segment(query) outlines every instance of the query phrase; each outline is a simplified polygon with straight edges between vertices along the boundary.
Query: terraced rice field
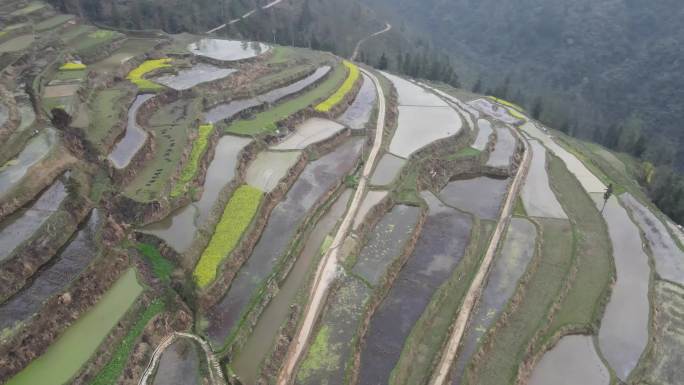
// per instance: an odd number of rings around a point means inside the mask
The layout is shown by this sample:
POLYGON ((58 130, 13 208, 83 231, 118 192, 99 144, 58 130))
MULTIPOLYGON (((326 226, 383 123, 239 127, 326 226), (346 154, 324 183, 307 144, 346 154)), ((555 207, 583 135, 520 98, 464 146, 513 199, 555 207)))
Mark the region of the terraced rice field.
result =
POLYGON ((302 153, 295 151, 280 152, 272 151, 262 151, 257 156, 255 160, 251 163, 246 172, 245 181, 246 183, 259 189, 267 193, 272 191, 287 174, 291 167, 295 165, 302 153))
POLYGON ((150 51, 150 50, 161 41, 154 39, 146 39, 129 37, 122 43, 120 47, 109 56, 99 61, 94 63, 89 66, 92 70, 97 71, 108 72, 115 71, 132 58, 143 54, 150 51))
POLYGON ((469 179, 451 181, 440 193, 441 199, 448 205, 463 211, 469 212, 483 219, 489 219, 493 220, 498 218, 502 203, 506 193, 509 181, 508 179, 497 179, 486 177, 477 177, 469 179))
POLYGON ((360 225, 365 221, 366 217, 371 209, 372 209, 384 199, 388 196, 388 191, 379 190, 374 192, 373 190, 367 192, 360 206, 354 219, 353 229, 357 230, 360 225))
POLYGON ((521 192, 521 196, 524 207, 528 215, 532 217, 543 217, 563 219, 567 217, 550 186, 549 178, 547 168, 547 155, 546 150, 538 141, 530 141, 530 145, 532 152, 532 159, 529 171, 521 192))
POLYGON ((490 121, 484 119, 480 119, 477 121, 478 129, 478 133, 476 138, 472 145, 472 147, 480 151, 484 151, 489 143, 489 138, 493 131, 492 125, 490 121))
POLYGON ((48 349, 43 355, 32 361, 30 365, 8 381, 7 385, 63 384, 67 383, 96 351, 102 341, 133 304, 142 291, 142 287, 137 280, 135 270, 131 268, 107 291, 97 304, 90 309, 66 330, 48 349))
POLYGON ((98 224, 98 215, 96 210, 86 225, 64 249, 51 260, 49 264, 35 274, 32 281, 19 292, 0 305, 0 331, 11 329, 21 322, 25 322, 40 309, 44 302, 53 296, 64 291, 72 281, 76 279, 86 268, 91 261, 97 256, 97 249, 95 245, 94 235, 98 224))
MULTIPOLYGON (((80 127, 84 130, 87 140, 100 148, 111 140, 119 132, 113 132, 114 127, 117 125, 122 114, 128 109, 127 116, 128 116, 125 136, 121 141, 127 140, 132 141, 130 137, 126 139, 127 136, 136 136, 145 135, 136 123, 135 118, 137 114, 137 110, 142 102, 148 99, 148 95, 141 95, 134 99, 133 105, 129 107, 132 97, 130 92, 122 88, 107 88, 95 92, 94 94, 83 109, 83 118, 79 117, 85 121, 80 127), (127 133, 130 127, 131 133, 127 133)), ((115 157, 121 165, 125 159, 124 152, 125 144, 119 144, 118 153, 115 157)))
POLYGON ((591 385, 610 385, 610 373, 596 352, 592 338, 587 336, 573 335, 565 337, 548 353, 542 358, 535 368, 529 381, 529 385, 545 385, 549 384, 566 385, 582 384, 591 385))
POLYGON ((482 98, 469 102, 470 105, 485 114, 489 116, 505 123, 514 125, 520 122, 521 120, 511 115, 508 109, 501 106, 496 103, 484 98, 482 98))
POLYGON ((180 69, 177 74, 161 76, 153 79, 156 82, 164 85, 175 90, 186 90, 194 87, 200 84, 214 81, 225 78, 238 70, 233 69, 221 68, 209 64, 199 63, 188 69, 180 69))
POLYGON ((4 104, 0 104, 0 127, 1 127, 6 123, 9 118, 9 108, 4 104))
POLYGON ((395 180, 402 168, 406 163, 405 159, 396 156, 392 154, 386 153, 380 159, 371 177, 371 185, 383 186, 389 184, 395 180))
POLYGON ((345 128, 342 125, 330 120, 319 118, 310 118, 295 127, 294 132, 287 137, 281 142, 276 145, 271 147, 272 150, 302 150, 311 145, 325 140, 333 136, 345 128))
POLYGON ((55 146, 58 139, 57 134, 53 129, 48 128, 32 138, 16 158, 9 161, 0 168, 0 196, 4 195, 18 184, 27 173, 32 166, 36 164, 49 155, 51 149, 55 146))
POLYGON ((366 75, 362 75, 363 83, 356 97, 352 103, 342 115, 338 119, 339 122, 352 129, 364 129, 368 123, 377 100, 377 94, 373 82, 366 75))
POLYGON ((153 94, 142 94, 137 96, 130 108, 129 106, 126 130, 123 137, 114 147, 108 158, 117 169, 125 169, 144 145, 148 137, 147 132, 137 123, 137 113, 142 104, 153 97, 153 94))
POLYGON ((154 385, 200 385, 200 359, 198 349, 193 341, 189 341, 184 339, 179 339, 166 349, 162 355, 159 362, 154 379, 151 383, 154 385))
POLYGON ((413 326, 423 312, 438 287, 447 280, 460 261, 470 240, 472 217, 442 205, 434 196, 423 193, 423 197, 428 201, 429 212, 414 251, 400 272, 386 297, 372 316, 361 352, 359 372, 359 384, 370 384, 387 383, 402 351, 403 345, 413 326))
POLYGON ((214 59, 228 62, 242 60, 258 56, 268 51, 272 48, 266 44, 255 42, 246 42, 234 40, 229 40, 205 38, 190 44, 187 48, 192 54, 203 56, 214 59))
POLYGON ((21 51, 26 49, 33 43, 35 39, 33 34, 28 34, 26 35, 21 35, 13 38, 0 44, 0 53, 12 53, 21 51))
POLYGON ((493 152, 491 152, 486 166, 497 167, 501 167, 505 168, 511 165, 513 154, 514 156, 517 141, 511 132, 509 128, 497 126, 495 129, 497 135, 497 139, 495 143, 495 147, 493 152))
POLYGON ((47 189, 41 194, 37 200, 24 210, 20 210, 4 220, 0 225, 0 262, 6 259, 23 243, 29 240, 43 225, 54 212, 59 209, 61 204, 67 195, 65 187, 61 180, 57 180, 47 189))
POLYGON ((321 197, 350 172, 360 153, 363 141, 354 139, 346 142, 330 153, 309 164, 287 194, 286 198, 273 209, 267 225, 247 262, 241 268, 223 299, 208 311, 206 315, 208 326, 205 332, 213 346, 218 347, 223 345, 248 309, 248 305, 255 294, 281 258, 286 252, 301 222, 321 197))

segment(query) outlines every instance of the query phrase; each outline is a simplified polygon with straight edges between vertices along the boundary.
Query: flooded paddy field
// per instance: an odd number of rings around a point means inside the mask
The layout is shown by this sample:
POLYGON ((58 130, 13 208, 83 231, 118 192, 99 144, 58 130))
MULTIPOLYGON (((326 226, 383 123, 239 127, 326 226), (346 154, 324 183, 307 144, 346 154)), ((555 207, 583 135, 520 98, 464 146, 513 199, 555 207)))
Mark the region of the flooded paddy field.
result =
POLYGON ((59 207, 67 195, 65 187, 61 180, 56 180, 48 189, 44 191, 36 201, 27 208, 18 211, 7 218, 0 225, 0 262, 8 258, 18 246, 32 237, 43 225, 47 220, 59 207))
POLYGON ((9 107, 4 104, 0 104, 0 127, 1 127, 6 123, 9 118, 9 107))
POLYGON ((251 139, 233 136, 223 136, 218 141, 212 162, 209 164, 203 186, 201 198, 197 201, 179 209, 161 221, 145 227, 141 232, 155 235, 162 239, 176 251, 182 253, 188 250, 194 239, 197 231, 209 218, 213 207, 215 206, 221 192, 234 178, 239 154, 251 141, 251 139))
POLYGON ((471 316, 468 327, 463 339, 463 344, 452 369, 452 379, 460 379, 463 375, 466 366, 477 349, 482 337, 498 319, 516 290, 519 280, 525 271, 535 252, 537 233, 536 227, 527 219, 517 218, 512 218, 502 246, 495 260, 475 311, 471 316))
POLYGON ((403 166, 406 164, 406 160, 389 153, 385 153, 380 159, 371 177, 370 184, 380 186, 386 185, 395 180, 403 166))
POLYGON ((457 112, 449 107, 435 107, 411 106, 399 105, 398 127, 390 144, 389 151, 393 154, 401 157, 408 158, 412 153, 437 140, 458 134, 462 128, 462 121, 457 112))
POLYGON ((234 40, 215 39, 209 38, 204 38, 196 42, 189 44, 187 48, 193 54, 223 61, 234 61, 246 59, 261 55, 272 48, 265 44, 257 42, 250 42, 234 40))
POLYGON ((301 91, 322 78, 330 72, 331 66, 323 66, 318 68, 310 75, 289 85, 272 90, 254 98, 237 100, 227 103, 218 105, 212 108, 205 113, 205 118, 207 122, 212 123, 231 119, 243 111, 268 103, 272 104, 285 97, 301 91))
POLYGON ((631 382, 636 383, 671 384, 679 383, 682 377, 682 363, 684 359, 684 304, 684 288, 671 283, 662 281, 656 281, 654 293, 655 310, 653 324, 655 326, 651 336, 652 340, 648 350, 643 359, 631 382))
POLYGON ((136 97, 133 103, 128 110, 128 114, 126 130, 124 136, 114 147, 108 158, 117 169, 124 169, 130 162, 142 147, 147 139, 148 134, 137 122, 137 113, 142 104, 153 97, 153 94, 141 94, 136 97))
POLYGON ((548 172, 546 166, 547 153, 545 148, 537 141, 531 139, 530 144, 532 151, 532 159, 528 173, 520 195, 527 213, 530 217, 541 217, 558 218, 563 219, 567 217, 550 186, 548 172))
POLYGON ((123 274, 103 296, 98 302, 70 326, 66 330, 41 356, 33 360, 28 366, 7 382, 8 385, 66 384, 92 356, 109 333, 135 302, 143 289, 137 280, 135 269, 131 268, 123 274))
POLYGON ((237 274, 224 298, 207 312, 206 316, 208 323, 206 333, 211 343, 217 347, 222 346, 247 309, 248 305, 256 290, 268 276, 286 250, 301 223, 316 202, 348 173, 352 170, 360 153, 364 140, 353 139, 347 141, 332 152, 307 165, 284 199, 273 210, 266 226, 250 257, 237 274))
POLYGON ((194 342, 186 339, 179 339, 167 348, 161 356, 152 384, 155 385, 200 385, 200 359, 197 346, 194 342))
POLYGON ((190 69, 180 69, 177 74, 167 75, 152 79, 152 80, 175 90, 187 90, 199 84, 213 81, 224 78, 237 71, 238 70, 232 69, 221 68, 208 64, 201 63, 193 65, 190 69))
POLYGON ((610 374, 598 355, 591 336, 570 335, 562 338, 555 347, 545 354, 533 371, 528 385, 573 385, 577 384, 590 385, 610 385, 610 374))
POLYGON ((631 212, 636 223, 643 232, 649 244, 655 263, 656 272, 663 279, 672 281, 684 286, 684 254, 670 234, 666 226, 656 215, 643 205, 630 194, 626 193, 620 196, 620 200, 631 212))
POLYGON ((267 193, 271 192, 278 184, 282 178, 286 176, 289 169, 296 164, 301 154, 299 151, 278 152, 272 151, 262 151, 257 156, 255 160, 251 163, 246 172, 245 181, 246 183, 267 193))
POLYGON ((606 307, 599 332, 599 346, 605 358, 620 379, 625 380, 636 366, 640 357, 646 346, 648 339, 648 325, 650 308, 648 299, 650 272, 647 254, 643 251, 639 229, 631 220, 626 211, 613 196, 607 203, 603 214, 607 224, 612 244, 616 271, 616 282, 613 287, 610 299, 606 307))
POLYGON ((462 258, 470 239, 472 223, 471 217, 441 204, 435 197, 427 192, 421 195, 428 201, 429 213, 413 253, 401 270, 389 292, 371 319, 364 345, 361 352, 359 374, 359 384, 370 384, 387 383, 391 372, 398 360, 406 339, 438 287, 447 280, 462 258))
POLYGON ((510 115, 509 111, 505 108, 485 98, 481 98, 470 102, 468 104, 485 114, 490 116, 507 124, 517 124, 520 120, 510 115))
POLYGON ((373 83, 366 75, 362 75, 363 83, 355 99, 349 107, 338 119, 339 122, 353 129, 364 129, 370 118, 372 112, 377 100, 377 92, 373 83))
POLYGON ((98 213, 94 211, 85 227, 79 231, 73 240, 45 266, 36 272, 30 283, 0 306, 0 331, 13 327, 18 323, 26 320, 41 309, 42 304, 52 296, 60 293, 85 270, 88 265, 97 255, 94 237, 98 220, 98 213))
POLYGON ((359 226, 363 223, 368 213, 372 209, 384 199, 388 196, 388 191, 382 190, 369 190, 366 194, 355 216, 353 224, 353 229, 357 230, 359 226))
POLYGON ((285 323, 298 293, 305 287, 307 274, 318 257, 323 252, 322 247, 326 239, 333 230, 344 214, 353 191, 347 188, 337 199, 328 211, 318 222, 308 237, 301 253, 275 297, 270 302, 261 315, 249 338, 230 365, 243 383, 248 384, 256 383, 260 364, 272 349, 274 343, 281 326, 285 323))
POLYGON ((403 251, 406 240, 410 238, 414 230, 421 212, 420 208, 412 206, 397 205, 381 219, 369 235, 368 241, 361 251, 352 270, 354 274, 361 277, 372 286, 377 285, 391 264, 403 251))
POLYGON ((16 158, 9 161, 0 168, 0 196, 4 195, 16 185, 26 174, 29 168, 48 156, 51 148, 57 143, 58 139, 57 133, 53 129, 48 128, 32 138, 16 158))
POLYGON ((496 127, 497 138, 496 141, 494 151, 490 153, 489 158, 486 164, 492 167, 509 167, 516 148, 516 139, 508 127, 496 127))
POLYGON ((493 131, 492 125, 490 121, 483 119, 478 119, 477 123, 478 129, 478 133, 476 138, 471 147, 481 151, 485 150, 489 141, 489 138, 493 131))
POLYGON ((392 82, 398 93, 398 102, 400 106, 421 106, 444 107, 448 107, 447 103, 436 95, 417 85, 403 78, 382 71, 382 75, 392 82))
POLYGON ((295 127, 294 132, 287 137, 281 142, 276 145, 271 147, 272 150, 302 150, 312 144, 320 142, 331 137, 344 129, 344 126, 336 122, 321 118, 310 118, 295 127))
POLYGON ((474 214, 483 219, 495 219, 499 216, 499 212, 508 188, 509 179, 496 179, 483 176, 474 178, 459 180, 455 180, 449 183, 439 194, 442 200, 448 205, 461 210, 474 214))

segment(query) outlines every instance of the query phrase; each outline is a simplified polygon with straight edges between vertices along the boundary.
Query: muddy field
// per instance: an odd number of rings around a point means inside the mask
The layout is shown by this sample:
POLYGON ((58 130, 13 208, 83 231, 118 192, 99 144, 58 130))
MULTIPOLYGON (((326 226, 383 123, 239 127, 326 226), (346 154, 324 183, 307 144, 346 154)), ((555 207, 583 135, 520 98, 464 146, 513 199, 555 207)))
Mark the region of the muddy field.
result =
POLYGON ((590 385, 608 385, 610 381, 610 374, 596 352, 592 337, 588 336, 572 335, 561 339, 557 345, 542 358, 535 368, 529 381, 529 385, 573 385, 577 384, 590 385))
POLYGON ((137 113, 142 104, 153 97, 153 94, 142 94, 137 96, 135 100, 128 110, 128 116, 126 130, 124 135, 114 147, 108 158, 116 168, 121 169, 125 168, 143 146, 148 136, 147 132, 137 124, 137 113))
POLYGON ((294 132, 287 137, 281 142, 276 145, 271 147, 272 150, 302 150, 312 144, 320 142, 333 136, 345 128, 342 125, 330 120, 319 118, 310 118, 295 127, 294 132))
POLYGON ((359 226, 363 223, 369 211, 373 208, 384 199, 388 196, 388 191, 382 190, 378 190, 376 191, 372 190, 367 192, 354 218, 354 222, 353 229, 357 230, 359 226))
POLYGON ((374 85, 370 78, 363 74, 363 83, 354 101, 338 119, 339 122, 353 129, 364 129, 370 118, 374 107, 377 101, 377 93, 374 85))
POLYGON ((463 211, 469 212, 476 215, 481 218, 494 220, 498 218, 500 209, 507 191, 508 183, 508 179, 497 179, 486 177, 478 177, 470 179, 458 180, 450 182, 440 193, 441 199, 448 205, 463 211))
POLYGON ((190 89, 200 84, 224 78, 237 71, 238 70, 232 69, 221 68, 208 64, 200 63, 192 66, 191 68, 179 70, 177 74, 167 75, 152 79, 154 81, 161 84, 178 91, 190 89))
POLYGON ((391 372, 399 358, 406 338, 439 286, 449 278, 463 256, 470 239, 472 220, 469 216, 442 205, 435 197, 428 193, 421 194, 428 202, 430 210, 414 251, 400 272, 390 291, 372 317, 361 354, 359 373, 359 384, 372 384, 387 383, 391 372))
POLYGON ((290 168, 295 165, 301 154, 299 151, 278 152, 270 151, 262 151, 257 156, 255 160, 251 163, 246 172, 245 182, 250 185, 257 188, 266 193, 271 192, 277 186, 279 182, 287 173, 290 168))
POLYGON ((267 224, 250 257, 237 274, 224 298, 207 312, 208 325, 206 332, 213 346, 221 346, 242 316, 255 291, 269 275, 277 262, 286 250, 299 225, 317 201, 350 171, 359 156, 363 140, 354 139, 346 142, 330 153, 309 164, 289 191, 285 199, 274 208, 267 224))
POLYGON ((155 385, 200 385, 199 372, 200 360, 198 352, 198 348, 194 342, 183 339, 179 339, 167 348, 161 356, 152 384, 155 385))

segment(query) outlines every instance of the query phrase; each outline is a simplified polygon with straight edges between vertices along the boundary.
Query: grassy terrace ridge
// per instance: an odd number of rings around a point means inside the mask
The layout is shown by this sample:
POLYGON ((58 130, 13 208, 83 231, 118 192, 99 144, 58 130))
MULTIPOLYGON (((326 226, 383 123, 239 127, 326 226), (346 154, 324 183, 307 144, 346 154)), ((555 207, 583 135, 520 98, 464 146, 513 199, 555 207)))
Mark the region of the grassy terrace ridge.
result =
POLYGON ((175 267, 173 263, 161 255, 158 249, 152 245, 144 243, 140 243, 135 247, 142 255, 144 260, 151 265, 154 275, 162 281, 167 283, 170 282, 171 276, 175 267))
POLYGON ((133 83, 143 92, 155 92, 165 88, 161 85, 144 78, 146 74, 159 69, 172 67, 171 66, 172 59, 168 58, 163 58, 159 59, 153 59, 147 60, 134 69, 127 75, 127 79, 133 83))
POLYGON ((49 347, 44 354, 34 360, 18 374, 7 382, 7 385, 28 385, 49 384, 58 385, 68 383, 97 350, 100 345, 113 328, 135 302, 141 293, 143 289, 137 280, 135 269, 131 267, 121 276, 94 306, 85 313, 76 321, 54 342, 49 347))
POLYGON ((488 246, 495 225, 492 221, 476 219, 473 223, 471 242, 463 259, 454 270, 450 279, 440 287, 405 341, 401 356, 390 377, 390 384, 413 384, 426 383, 429 379, 434 363, 439 357, 445 340, 449 335, 449 330, 458 311, 472 279, 479 266, 488 246))
POLYGON ((130 356, 137 340, 143 332, 145 327, 152 318, 163 311, 165 306, 164 302, 160 300, 154 300, 142 313, 116 349, 111 359, 94 379, 90 383, 90 385, 106 385, 115 384, 117 380, 123 371, 124 367, 130 356))
POLYGON ((193 277, 200 288, 206 287, 215 280, 219 266, 230 254, 237 245, 242 235, 254 218, 263 196, 263 192, 248 185, 243 185, 237 189, 226 206, 220 220, 208 245, 202 254, 193 272, 193 277))
POLYGON ((121 115, 126 113, 126 109, 132 100, 133 93, 124 88, 114 87, 96 90, 90 97, 88 101, 88 108, 89 122, 88 129, 84 130, 86 139, 99 149, 102 153, 104 151, 103 147, 109 138, 113 140, 112 133, 112 129, 119 123, 119 119, 121 115))
POLYGON ((509 304, 496 325, 483 338, 478 349, 478 357, 469 363, 465 373, 463 384, 476 385, 497 385, 514 383, 519 365, 525 358, 528 346, 539 329, 547 324, 554 303, 562 290, 566 278, 573 264, 572 248, 573 250, 572 229, 568 221, 551 219, 535 219, 541 234, 541 243, 537 247, 537 251, 514 296, 515 300, 509 304))
POLYGON ((342 65, 338 65, 333 69, 331 74, 321 83, 313 89, 306 92, 301 95, 277 105, 272 108, 257 114, 252 119, 245 119, 236 121, 225 128, 225 132, 241 135, 256 135, 267 132, 275 132, 277 129, 276 123, 308 107, 320 99, 325 98, 333 92, 343 80, 346 75, 346 67, 342 65))
POLYGON ((37 23, 34 27, 37 32, 41 32, 49 30, 57 27, 65 23, 70 20, 74 19, 76 17, 73 15, 63 14, 59 14, 44 20, 39 23, 37 23))
POLYGON ((170 195, 173 198, 180 196, 186 191, 189 183, 193 180, 197 173, 200 161, 207 150, 209 138, 214 131, 214 124, 205 124, 198 127, 198 136, 194 143, 188 160, 181 172, 179 180, 170 195))
POLYGON ((315 107, 315 110, 321 112, 327 112, 329 111, 343 100, 346 95, 351 91, 359 78, 360 72, 358 67, 354 64, 348 61, 344 60, 343 65, 348 68, 348 75, 344 82, 338 90, 326 100, 315 107))

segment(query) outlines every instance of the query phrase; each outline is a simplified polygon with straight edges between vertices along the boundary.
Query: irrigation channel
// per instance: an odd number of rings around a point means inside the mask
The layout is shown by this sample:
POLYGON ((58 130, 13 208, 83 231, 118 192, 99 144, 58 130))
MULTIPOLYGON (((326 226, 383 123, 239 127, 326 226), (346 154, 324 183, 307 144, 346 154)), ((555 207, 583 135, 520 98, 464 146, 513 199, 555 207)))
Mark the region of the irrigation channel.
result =
POLYGON ((308 341, 314 328, 315 322, 324 304, 331 285, 336 277, 339 260, 339 252, 349 232, 368 185, 368 179, 373 169, 378 154, 382 145, 386 110, 385 97, 379 80, 371 73, 364 69, 360 70, 374 82, 378 95, 378 114, 376 128, 376 136, 370 153, 351 204, 334 238, 330 248, 324 256, 316 272, 309 302, 304 312, 302 324, 292 341, 284 360, 283 365, 276 384, 283 385, 289 384, 294 377, 295 367, 306 347, 308 341))

